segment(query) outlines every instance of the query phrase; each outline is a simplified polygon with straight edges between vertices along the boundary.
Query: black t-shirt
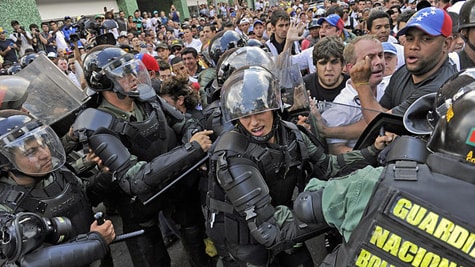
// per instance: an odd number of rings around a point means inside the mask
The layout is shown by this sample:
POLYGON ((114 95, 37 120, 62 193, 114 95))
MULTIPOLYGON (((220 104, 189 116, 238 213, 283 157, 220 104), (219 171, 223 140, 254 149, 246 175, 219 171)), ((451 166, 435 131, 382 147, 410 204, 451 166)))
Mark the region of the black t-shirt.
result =
MULTIPOLYGON (((16 52, 14 48, 13 48, 3 56, 4 60, 8 63, 9 62, 10 64, 14 62, 18 62, 18 58, 16 52)), ((14 43, 13 40, 9 39, 4 39, 6 40, 0 40, 0 49, 2 52, 7 49, 9 45, 14 43)))
POLYGON ((396 115, 403 116, 408 107, 418 98, 430 93, 437 92, 438 90, 445 81, 457 72, 455 65, 451 64, 448 58, 446 58, 444 63, 435 73, 418 84, 414 84, 411 73, 407 69, 405 65, 400 67, 391 77, 391 78, 383 96, 379 102, 382 107, 392 110, 392 114, 396 115))
POLYGON ((312 73, 307 75, 303 78, 306 88, 306 90, 310 91, 310 96, 314 98, 319 101, 327 101, 332 102, 335 98, 341 91, 346 85, 346 81, 350 78, 347 74, 343 74, 344 78, 342 82, 336 88, 332 89, 327 89, 323 87, 318 80, 317 73, 312 73))

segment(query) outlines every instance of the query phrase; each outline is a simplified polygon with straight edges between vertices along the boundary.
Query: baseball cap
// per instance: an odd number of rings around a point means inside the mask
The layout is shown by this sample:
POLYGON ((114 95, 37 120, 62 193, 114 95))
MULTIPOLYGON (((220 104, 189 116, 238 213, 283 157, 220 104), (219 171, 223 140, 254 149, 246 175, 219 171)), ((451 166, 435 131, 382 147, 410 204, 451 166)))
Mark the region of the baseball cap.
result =
POLYGON ((397 50, 393 44, 389 42, 382 42, 382 46, 383 46, 384 53, 390 53, 396 55, 397 55, 397 50))
POLYGON ((261 20, 255 20, 253 24, 253 27, 257 24, 265 25, 264 24, 261 20))
POLYGON ((441 35, 447 37, 452 34, 452 20, 447 12, 441 9, 433 7, 427 7, 416 12, 409 20, 405 27, 398 32, 398 36, 404 35, 409 28, 415 27, 419 29, 432 36, 436 36, 441 35))
POLYGON ((152 55, 148 54, 138 54, 134 57, 140 59, 144 64, 148 71, 159 71, 159 67, 158 63, 152 55))
POLYGON ((3 27, 0 27, 0 33, 6 33, 8 32, 4 30, 3 27))
POLYGON ((169 47, 167 43, 163 42, 160 43, 156 45, 156 50, 161 49, 169 49, 169 47))
POLYGON ((158 14, 159 13, 156 9, 155 11, 154 9, 153 14, 158 14))
POLYGON ((184 46, 183 41, 179 39, 176 39, 172 41, 171 46, 172 47, 176 46, 180 46, 182 47, 184 46))
POLYGON ((319 18, 317 23, 320 25, 322 25, 324 21, 333 26, 338 28, 339 29, 343 29, 344 27, 344 23, 341 19, 339 15, 335 14, 332 14, 326 17, 319 18))
POLYGON ((48 58, 56 58, 57 56, 58 55, 54 52, 49 52, 47 55, 48 58))
POLYGON ((239 25, 245 24, 246 23, 250 24, 250 23, 249 19, 245 18, 242 18, 239 23, 239 25))
POLYGON ((118 37, 120 38, 121 37, 127 37, 127 31, 121 31, 118 37))
POLYGON ((69 16, 65 16, 64 19, 65 20, 69 20, 67 19, 71 20, 73 19, 69 16))

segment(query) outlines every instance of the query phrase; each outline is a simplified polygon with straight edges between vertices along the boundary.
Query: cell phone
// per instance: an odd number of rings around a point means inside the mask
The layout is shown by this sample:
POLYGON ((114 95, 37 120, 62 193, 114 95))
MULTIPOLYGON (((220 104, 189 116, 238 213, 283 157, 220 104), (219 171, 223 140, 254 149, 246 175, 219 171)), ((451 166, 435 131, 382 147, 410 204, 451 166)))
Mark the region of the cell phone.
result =
POLYGON ((9 46, 12 47, 14 46, 14 43, 10 43, 9 46))

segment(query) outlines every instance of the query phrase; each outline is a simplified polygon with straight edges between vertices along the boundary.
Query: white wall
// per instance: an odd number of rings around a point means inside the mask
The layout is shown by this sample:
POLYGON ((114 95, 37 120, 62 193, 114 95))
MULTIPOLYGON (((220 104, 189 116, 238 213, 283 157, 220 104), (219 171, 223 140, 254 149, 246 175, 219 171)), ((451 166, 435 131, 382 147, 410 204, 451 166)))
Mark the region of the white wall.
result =
POLYGON ((38 9, 42 20, 45 21, 55 19, 62 19, 66 16, 76 17, 82 15, 89 16, 99 14, 104 14, 104 7, 107 7, 109 11, 112 7, 116 13, 119 9, 116 0, 105 0, 101 1, 93 0, 70 0, 66 1, 62 0, 36 0, 38 9))

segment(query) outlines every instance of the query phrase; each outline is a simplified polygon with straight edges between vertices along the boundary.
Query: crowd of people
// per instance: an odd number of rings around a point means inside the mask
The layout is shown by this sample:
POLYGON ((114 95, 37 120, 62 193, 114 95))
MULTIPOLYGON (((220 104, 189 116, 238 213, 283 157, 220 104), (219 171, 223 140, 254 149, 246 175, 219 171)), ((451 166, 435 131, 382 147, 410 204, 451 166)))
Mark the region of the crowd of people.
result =
POLYGON ((17 265, 63 254, 66 264, 79 267, 89 263, 113 266, 109 245, 116 236, 111 220, 93 222, 92 208, 103 203, 109 216, 116 212, 122 219, 124 232, 144 231, 139 236, 125 240, 134 266, 171 266, 171 259, 166 247, 178 237, 192 266, 474 266, 474 218, 465 203, 475 200, 468 191, 473 185, 475 125, 470 114, 475 111, 475 35, 470 32, 475 26, 475 0, 460 2, 401 0, 327 0, 317 4, 299 0, 285 1, 272 5, 266 0, 256 0, 252 8, 245 3, 201 4, 197 13, 185 19, 172 4, 168 10, 135 11, 131 14, 104 8, 104 13, 41 23, 41 29, 32 23, 27 31, 17 20, 11 20, 12 34, 0 26, 0 109, 1 214, 32 212, 45 217, 65 216, 71 219, 73 238, 66 244, 19 246, 3 237, 3 243, 18 249, 17 254, 3 248, 1 254, 9 263, 17 265), (61 71, 57 79, 68 79, 88 97, 74 113, 73 121, 62 121, 62 136, 21 105, 28 99, 29 80, 16 75, 43 54, 61 71), (327 243, 316 249, 329 250, 324 262, 315 261, 304 241, 325 233, 327 243), (85 251, 91 256, 74 263, 74 258, 85 251), (363 132, 372 138, 371 142, 361 144, 363 132), (376 134, 367 131, 381 119, 376 134))

